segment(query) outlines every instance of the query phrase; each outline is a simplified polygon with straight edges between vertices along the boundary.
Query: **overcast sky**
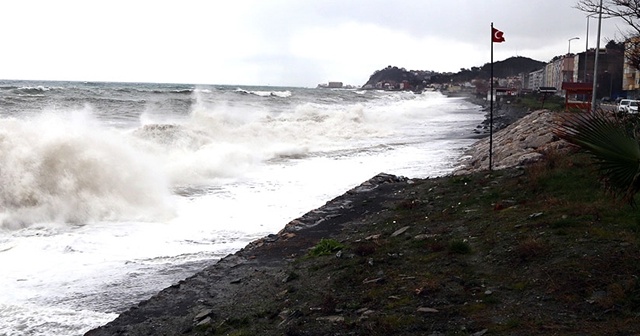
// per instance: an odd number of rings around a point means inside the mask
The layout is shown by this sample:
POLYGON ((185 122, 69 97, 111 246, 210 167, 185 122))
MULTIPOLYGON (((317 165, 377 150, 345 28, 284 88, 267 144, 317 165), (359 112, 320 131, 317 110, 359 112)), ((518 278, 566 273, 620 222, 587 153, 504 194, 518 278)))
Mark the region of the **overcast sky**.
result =
MULTIPOLYGON (((523 56, 546 62, 553 57, 567 52, 570 44, 572 53, 584 51, 586 46, 587 16, 574 8, 577 0, 282 0, 170 0, 114 0, 104 1, 32 0, 27 1, 4 1, 0 8, 1 53, 0 58, 0 79, 15 79, 150 82, 205 84, 262 85, 315 87, 319 83, 341 81, 346 84, 363 85, 374 71, 390 65, 412 69, 456 72, 463 68, 482 65, 490 61, 490 25, 504 32, 506 43, 494 44, 494 61, 514 56, 523 56), (581 39, 569 42, 573 36, 581 39)), ((623 23, 610 19, 602 21, 602 46, 610 39, 621 39, 620 30, 627 31, 623 23)), ((596 46, 597 19, 590 19, 588 45, 596 46)))

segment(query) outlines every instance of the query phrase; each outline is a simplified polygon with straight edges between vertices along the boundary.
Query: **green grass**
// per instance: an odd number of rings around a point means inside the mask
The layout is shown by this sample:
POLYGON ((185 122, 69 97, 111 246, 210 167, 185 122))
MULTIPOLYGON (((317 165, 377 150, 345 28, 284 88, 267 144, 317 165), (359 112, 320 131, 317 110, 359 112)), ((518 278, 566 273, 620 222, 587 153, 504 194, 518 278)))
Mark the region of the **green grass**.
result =
MULTIPOLYGON (((216 332, 279 335, 330 334, 383 335, 471 335, 486 329, 488 334, 544 335, 551 334, 630 334, 637 330, 640 303, 640 212, 604 193, 596 173, 587 155, 573 153, 569 155, 550 155, 548 160, 525 168, 480 173, 467 176, 417 180, 403 188, 403 197, 385 204, 385 209, 353 223, 346 223, 329 238, 322 239, 310 249, 308 255, 297 259, 275 279, 273 287, 258 291, 285 293, 265 307, 257 304, 254 312, 243 312, 235 316, 250 316, 249 320, 239 317, 227 321, 221 312, 213 324, 216 332), (284 310, 298 313, 285 326, 277 327, 283 320, 277 315, 284 310), (329 315, 344 316, 344 322, 330 324, 317 319, 329 315), (405 225, 411 228, 401 237, 391 237, 392 233, 405 225), (438 313, 423 313, 416 311, 420 307, 437 309, 438 313), (342 257, 318 257, 332 255, 341 250, 342 257), (362 316, 362 309, 373 312, 362 316)), ((238 302, 230 310, 238 309, 238 302)))
POLYGON ((553 95, 545 97, 544 104, 542 103, 543 96, 539 94, 532 94, 516 99, 513 103, 514 105, 528 108, 532 110, 538 110, 542 108, 551 110, 552 111, 560 111, 564 110, 564 97, 553 95))
POLYGON ((450 241, 448 247, 451 253, 458 254, 470 254, 472 250, 471 247, 467 241, 458 239, 455 239, 450 241))
POLYGON ((339 251, 344 248, 344 245, 337 241, 333 239, 326 239, 322 238, 320 242, 309 251, 309 255, 314 257, 326 255, 330 255, 339 251))

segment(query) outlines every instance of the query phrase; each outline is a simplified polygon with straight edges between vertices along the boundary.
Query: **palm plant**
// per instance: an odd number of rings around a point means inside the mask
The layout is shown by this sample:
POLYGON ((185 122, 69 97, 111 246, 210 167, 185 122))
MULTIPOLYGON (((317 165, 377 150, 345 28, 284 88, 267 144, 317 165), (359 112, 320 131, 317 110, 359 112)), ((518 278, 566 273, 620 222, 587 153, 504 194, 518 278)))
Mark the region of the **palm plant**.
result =
POLYGON ((638 134, 638 119, 632 115, 620 117, 610 114, 601 110, 597 110, 592 113, 567 114, 562 117, 562 121, 556 130, 556 134, 567 141, 576 145, 588 152, 598 165, 600 174, 603 179, 608 190, 618 197, 634 206, 634 197, 640 190, 640 146, 638 134))

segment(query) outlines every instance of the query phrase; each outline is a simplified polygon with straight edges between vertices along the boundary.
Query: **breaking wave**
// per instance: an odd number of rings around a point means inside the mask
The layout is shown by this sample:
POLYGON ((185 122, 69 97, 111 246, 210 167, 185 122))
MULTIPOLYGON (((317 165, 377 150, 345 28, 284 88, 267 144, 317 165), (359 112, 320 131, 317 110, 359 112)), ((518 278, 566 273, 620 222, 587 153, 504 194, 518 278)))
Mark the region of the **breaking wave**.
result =
POLYGON ((135 150, 117 132, 97 128, 86 115, 78 114, 59 115, 43 114, 34 118, 23 120, 10 118, 0 119, 0 183, 3 187, 0 191, 0 226, 11 229, 22 228, 38 222, 54 222, 84 224, 96 221, 127 220, 156 220, 172 214, 168 182, 157 170, 152 159, 145 154, 135 150))

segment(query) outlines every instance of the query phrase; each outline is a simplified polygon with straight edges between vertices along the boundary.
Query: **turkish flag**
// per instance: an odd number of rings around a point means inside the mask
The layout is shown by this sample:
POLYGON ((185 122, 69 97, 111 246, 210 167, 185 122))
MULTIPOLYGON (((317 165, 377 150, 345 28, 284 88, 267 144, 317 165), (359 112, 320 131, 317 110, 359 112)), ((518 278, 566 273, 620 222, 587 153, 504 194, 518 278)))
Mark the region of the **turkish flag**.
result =
POLYGON ((503 32, 497 29, 492 27, 492 42, 501 43, 501 42, 505 42, 505 38, 503 36, 503 32))

